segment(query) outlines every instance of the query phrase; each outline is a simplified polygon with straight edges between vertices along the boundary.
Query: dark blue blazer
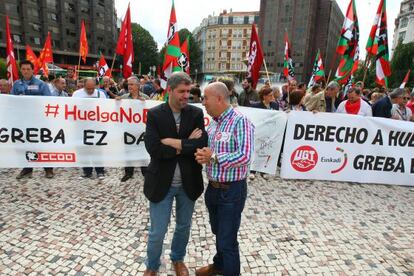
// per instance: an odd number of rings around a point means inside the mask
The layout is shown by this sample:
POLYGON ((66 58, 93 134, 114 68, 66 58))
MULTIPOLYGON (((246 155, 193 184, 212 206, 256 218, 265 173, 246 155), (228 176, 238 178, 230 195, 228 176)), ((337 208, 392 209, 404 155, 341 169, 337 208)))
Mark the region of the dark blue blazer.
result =
POLYGON ((391 118, 391 114, 392 104, 389 97, 387 96, 385 96, 385 97, 376 102, 372 107, 373 115, 375 117, 391 118))
MULTIPOLYGON (((260 102, 254 103, 252 103, 250 107, 256 108, 267 109, 267 108, 261 100, 260 102)), ((279 110, 279 104, 276 102, 271 102, 270 105, 270 110, 279 110)))

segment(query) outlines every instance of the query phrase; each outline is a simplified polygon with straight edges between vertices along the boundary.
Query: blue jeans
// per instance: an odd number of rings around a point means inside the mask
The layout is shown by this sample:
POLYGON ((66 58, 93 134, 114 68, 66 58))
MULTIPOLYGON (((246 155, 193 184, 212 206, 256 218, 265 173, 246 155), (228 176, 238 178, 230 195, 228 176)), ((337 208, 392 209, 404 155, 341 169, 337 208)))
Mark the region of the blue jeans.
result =
POLYGON ((210 185, 208 187, 205 194, 205 200, 209 213, 211 227, 212 231, 216 236, 216 250, 217 252, 213 259, 215 268, 222 271, 225 276, 231 276, 240 275, 240 260, 238 243, 237 238, 241 220, 241 214, 244 208, 247 195, 247 185, 246 180, 231 182, 230 189, 215 188, 210 185))
POLYGON ((179 261, 183 261, 186 253, 186 248, 188 243, 190 232, 192 218, 195 202, 188 197, 182 187, 170 187, 169 192, 163 200, 157 203, 150 202, 150 219, 151 223, 148 240, 147 251, 147 257, 146 264, 147 268, 157 272, 161 264, 160 260, 164 238, 167 231, 170 220, 174 197, 176 200, 176 226, 172 241, 170 258, 174 262, 179 261))

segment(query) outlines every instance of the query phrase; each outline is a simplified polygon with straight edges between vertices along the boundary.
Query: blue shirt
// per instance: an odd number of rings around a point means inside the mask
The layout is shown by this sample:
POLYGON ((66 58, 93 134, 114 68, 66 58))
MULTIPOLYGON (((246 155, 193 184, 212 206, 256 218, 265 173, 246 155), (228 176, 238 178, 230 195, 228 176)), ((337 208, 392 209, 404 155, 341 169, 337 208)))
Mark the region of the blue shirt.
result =
POLYGON ((13 85, 11 92, 12 95, 20 95, 39 96, 51 96, 51 94, 48 85, 42 81, 34 77, 33 76, 30 80, 18 79, 13 85))

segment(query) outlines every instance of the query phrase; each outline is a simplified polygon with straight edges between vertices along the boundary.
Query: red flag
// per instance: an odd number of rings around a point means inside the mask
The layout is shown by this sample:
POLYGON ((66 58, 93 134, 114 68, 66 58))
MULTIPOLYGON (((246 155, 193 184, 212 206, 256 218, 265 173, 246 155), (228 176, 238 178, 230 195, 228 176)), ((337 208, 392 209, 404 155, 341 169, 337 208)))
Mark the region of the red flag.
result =
POLYGON ((132 64, 134 61, 133 45, 132 34, 131 23, 130 8, 129 4, 122 24, 120 33, 117 44, 116 54, 123 56, 123 74, 124 78, 129 78, 132 74, 132 64))
POLYGON ((106 61, 102 53, 101 52, 101 56, 98 64, 99 76, 101 78, 105 76, 111 76, 111 71, 108 66, 106 61))
POLYGON ((294 79, 295 77, 294 69, 293 65, 293 61, 291 56, 291 52, 290 45, 288 38, 288 34, 286 30, 285 35, 285 48, 284 55, 285 53, 284 62, 284 68, 283 72, 285 76, 289 81, 294 79))
POLYGON ((181 55, 178 59, 178 63, 182 69, 183 71, 189 75, 190 73, 190 65, 189 46, 189 37, 187 37, 181 46, 181 55))
POLYGON ((86 63, 86 58, 88 54, 88 44, 85 27, 84 21, 82 19, 81 29, 80 42, 79 55, 82 57, 83 63, 86 63))
POLYGON ((9 85, 13 85, 14 81, 18 80, 18 71, 16 61, 14 54, 13 41, 12 43, 11 36, 9 23, 9 19, 7 15, 6 18, 6 41, 7 71, 7 78, 9 85))
POLYGON ((48 76, 48 70, 47 63, 53 63, 53 56, 51 42, 51 36, 49 31, 43 48, 41 52, 40 53, 38 60, 38 66, 43 69, 43 74, 46 76, 48 76))
POLYGON ((250 47, 248 60, 247 77, 250 77, 252 80, 252 88, 256 88, 257 83, 260 76, 260 70, 263 63, 263 53, 259 38, 256 29, 255 24, 252 24, 251 38, 250 43, 250 47))
POLYGON ((26 60, 27 60, 33 63, 34 67, 34 74, 36 75, 38 72, 40 68, 39 69, 39 64, 38 59, 36 55, 33 51, 31 47, 28 45, 26 45, 26 60))
POLYGON ((407 82, 408 82, 410 73, 411 70, 409 69, 401 85, 400 84, 400 88, 404 89, 407 82))

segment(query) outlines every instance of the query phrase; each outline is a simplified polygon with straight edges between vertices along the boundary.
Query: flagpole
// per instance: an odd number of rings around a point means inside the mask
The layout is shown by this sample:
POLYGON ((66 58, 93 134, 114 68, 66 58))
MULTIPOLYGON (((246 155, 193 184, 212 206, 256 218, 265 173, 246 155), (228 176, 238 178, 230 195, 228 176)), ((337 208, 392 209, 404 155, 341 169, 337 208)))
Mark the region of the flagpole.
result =
POLYGON ((116 53, 115 51, 113 58, 111 67, 110 72, 112 76, 112 74, 113 70, 116 57, 116 53))
POLYGON ((269 81, 269 85, 271 86, 271 83, 267 67, 266 62, 264 57, 263 60, 263 61, 267 77, 268 81, 269 81))
POLYGON ((365 81, 367 76, 367 72, 369 68, 371 65, 371 61, 370 57, 371 57, 367 52, 367 57, 364 63, 364 68, 365 66, 363 79, 362 81, 365 88, 365 81))
POLYGON ((77 69, 76 80, 79 80, 79 76, 80 66, 81 55, 79 55, 78 64, 77 69))
POLYGON ((328 68, 330 68, 327 81, 326 82, 326 86, 329 82, 331 77, 332 69, 333 65, 335 64, 337 59, 337 55, 336 50, 333 58, 331 61, 330 67, 328 68))

